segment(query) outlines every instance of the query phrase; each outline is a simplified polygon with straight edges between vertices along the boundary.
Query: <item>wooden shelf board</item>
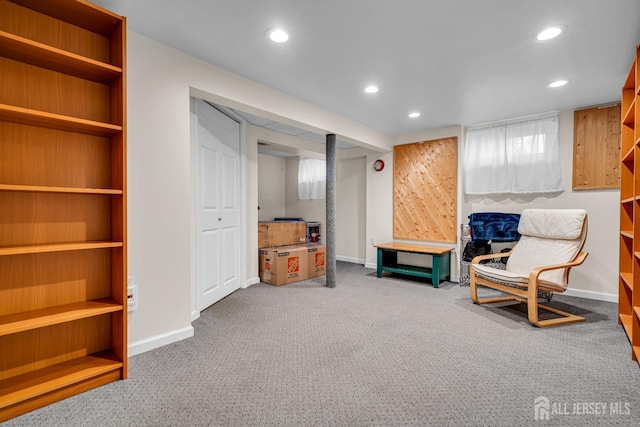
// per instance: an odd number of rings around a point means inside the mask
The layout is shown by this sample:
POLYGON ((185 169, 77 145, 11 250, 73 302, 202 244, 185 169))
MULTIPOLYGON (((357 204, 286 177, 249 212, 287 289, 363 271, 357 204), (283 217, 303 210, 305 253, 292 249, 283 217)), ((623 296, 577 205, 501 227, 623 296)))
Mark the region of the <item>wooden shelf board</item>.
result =
POLYGON ((635 73, 636 63, 634 62, 631 67, 630 71, 626 80, 623 86, 623 90, 634 90, 636 86, 635 77, 636 77, 635 73))
POLYGON ((53 244, 31 245, 5 246, 0 248, 0 256, 16 255, 20 255, 38 253, 57 252, 81 250, 101 249, 106 248, 123 247, 123 242, 105 241, 93 241, 91 242, 54 243, 53 244))
POLYGON ((7 121, 26 125, 43 127, 72 132, 82 133, 100 136, 108 136, 122 132, 122 126, 56 114, 3 104, 0 104, 0 121, 7 121))
POLYGON ((634 147, 631 147, 622 157, 621 161, 624 163, 629 163, 634 161, 634 147))
POLYGON ((632 315, 619 314, 619 317, 626 333, 628 338, 631 339, 632 325, 632 315))
POLYGON ((638 319, 640 320, 640 307, 636 306, 635 307, 634 305, 633 310, 638 319))
POLYGON ((51 70, 101 83, 110 83, 122 75, 122 68, 117 67, 56 48, 2 31, 0 31, 0 55, 15 60, 51 70))
POLYGON ((121 25, 122 17, 96 5, 91 4, 85 1, 49 0, 45 1, 39 0, 10 0, 12 2, 47 15, 54 17, 63 21, 102 35, 107 36, 111 35, 117 27, 121 25))
POLYGON ((24 185, 0 184, 0 191, 36 192, 68 193, 87 194, 123 195, 123 191, 116 189, 98 189, 90 188, 68 187, 35 186, 24 185))
POLYGON ((635 197, 628 197, 630 198, 626 198, 621 200, 621 204, 625 204, 632 203, 635 199, 635 197))
POLYGON ((621 230, 620 233, 623 236, 630 239, 633 239, 633 232, 631 231, 621 230))
POLYGON ((624 114, 622 118, 622 123, 627 126, 632 128, 635 121, 635 113, 634 115, 635 108, 635 99, 634 99, 627 110, 624 114))
POLYGON ((632 273, 620 273, 620 277, 622 278, 623 282, 628 289, 632 291, 633 289, 633 277, 632 273))
POLYGON ((640 252, 636 251, 635 250, 634 255, 635 257, 639 259, 640 259, 640 252))
POLYGON ((391 266, 382 266, 382 271, 385 271, 398 274, 402 274, 426 278, 432 278, 433 276, 431 268, 428 268, 415 266, 398 264, 391 266))
POLYGON ((74 359, 48 367, 0 381, 0 409, 52 392, 109 372, 122 368, 123 364, 111 352, 103 352, 74 359))
POLYGON ((123 305, 118 303, 112 299, 99 299, 101 300, 87 301, 53 307, 21 313, 0 316, 0 336, 16 333, 62 323, 69 322, 85 318, 97 316, 123 310, 123 305))

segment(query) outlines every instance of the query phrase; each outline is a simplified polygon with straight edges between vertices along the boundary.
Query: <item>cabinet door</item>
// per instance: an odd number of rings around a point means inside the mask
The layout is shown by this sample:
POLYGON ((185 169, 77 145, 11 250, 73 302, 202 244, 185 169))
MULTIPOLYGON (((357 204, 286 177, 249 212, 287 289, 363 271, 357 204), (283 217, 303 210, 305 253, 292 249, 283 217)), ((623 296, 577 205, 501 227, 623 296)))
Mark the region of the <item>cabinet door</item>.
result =
POLYGON ((573 182, 573 190, 586 190, 616 188, 620 188, 620 104, 590 108, 575 111, 574 118, 573 182))

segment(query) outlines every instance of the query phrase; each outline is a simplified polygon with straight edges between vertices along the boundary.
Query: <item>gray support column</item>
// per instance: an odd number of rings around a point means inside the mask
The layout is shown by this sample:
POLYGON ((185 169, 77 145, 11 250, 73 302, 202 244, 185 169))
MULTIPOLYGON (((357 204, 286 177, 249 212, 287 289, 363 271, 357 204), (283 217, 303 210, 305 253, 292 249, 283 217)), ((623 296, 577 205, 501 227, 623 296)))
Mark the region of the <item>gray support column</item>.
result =
POLYGON ((333 289, 336 285, 336 236, 335 228, 336 190, 336 134, 327 134, 326 137, 326 286, 333 289))

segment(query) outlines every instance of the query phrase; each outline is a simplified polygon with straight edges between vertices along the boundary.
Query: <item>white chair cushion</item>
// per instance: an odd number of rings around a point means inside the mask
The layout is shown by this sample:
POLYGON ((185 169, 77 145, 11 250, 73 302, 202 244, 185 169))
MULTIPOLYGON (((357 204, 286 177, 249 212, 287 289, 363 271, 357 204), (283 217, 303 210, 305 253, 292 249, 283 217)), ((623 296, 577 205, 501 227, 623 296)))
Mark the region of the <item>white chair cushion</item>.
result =
POLYGON ((525 277, 517 275, 509 271, 492 267, 485 264, 473 264, 472 266, 475 272, 482 276, 488 277, 496 280, 500 282, 526 284, 528 280, 528 276, 525 277))
MULTIPOLYGON (((535 268, 566 263, 572 261, 577 255, 582 245, 582 240, 563 240, 547 239, 536 237, 525 236, 523 235, 515 247, 508 259, 506 269, 514 275, 528 277, 529 273, 535 268)), ((539 277, 539 281, 555 284, 563 289, 567 288, 565 269, 558 269, 542 272, 539 277)))
MULTIPOLYGON (((528 281, 528 274, 525 276, 521 276, 507 270, 500 269, 491 267, 484 264, 474 264, 472 266, 475 272, 481 276, 489 278, 498 282, 502 282, 506 284, 511 284, 522 287, 527 287, 528 281)), ((539 284, 560 292, 564 291, 566 289, 554 283, 544 281, 539 279, 539 284)))
MULTIPOLYGON (((586 234, 586 224, 587 212, 582 209, 524 209, 518 227, 518 232, 522 235, 509 257, 504 271, 480 265, 474 265, 475 271, 500 281, 526 284, 531 271, 536 268, 567 263, 575 259, 582 247, 586 234)), ((566 280, 566 268, 542 272, 539 277, 539 283, 561 290, 566 290, 568 284, 566 280)))
POLYGON ((582 209, 526 209, 522 212, 518 227, 518 232, 522 235, 533 236, 550 239, 576 239, 580 238, 587 213, 582 209))

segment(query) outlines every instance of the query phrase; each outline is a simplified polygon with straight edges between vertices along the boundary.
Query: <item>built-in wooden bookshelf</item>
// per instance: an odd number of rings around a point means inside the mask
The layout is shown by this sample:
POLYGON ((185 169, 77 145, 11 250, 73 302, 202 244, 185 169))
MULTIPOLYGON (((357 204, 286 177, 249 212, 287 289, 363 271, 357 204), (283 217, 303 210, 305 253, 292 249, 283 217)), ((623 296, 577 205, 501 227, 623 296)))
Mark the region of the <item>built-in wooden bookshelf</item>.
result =
POLYGON ((126 171, 125 18, 82 0, 0 0, 0 422, 56 401, 127 376, 126 229, 126 171))
POLYGON ((619 282, 619 322, 623 327, 631 344, 631 359, 639 361, 640 355, 640 132, 638 128, 640 121, 640 44, 636 49, 634 58, 630 71, 622 89, 621 118, 621 154, 620 187, 621 200, 620 207, 620 239, 619 282))

